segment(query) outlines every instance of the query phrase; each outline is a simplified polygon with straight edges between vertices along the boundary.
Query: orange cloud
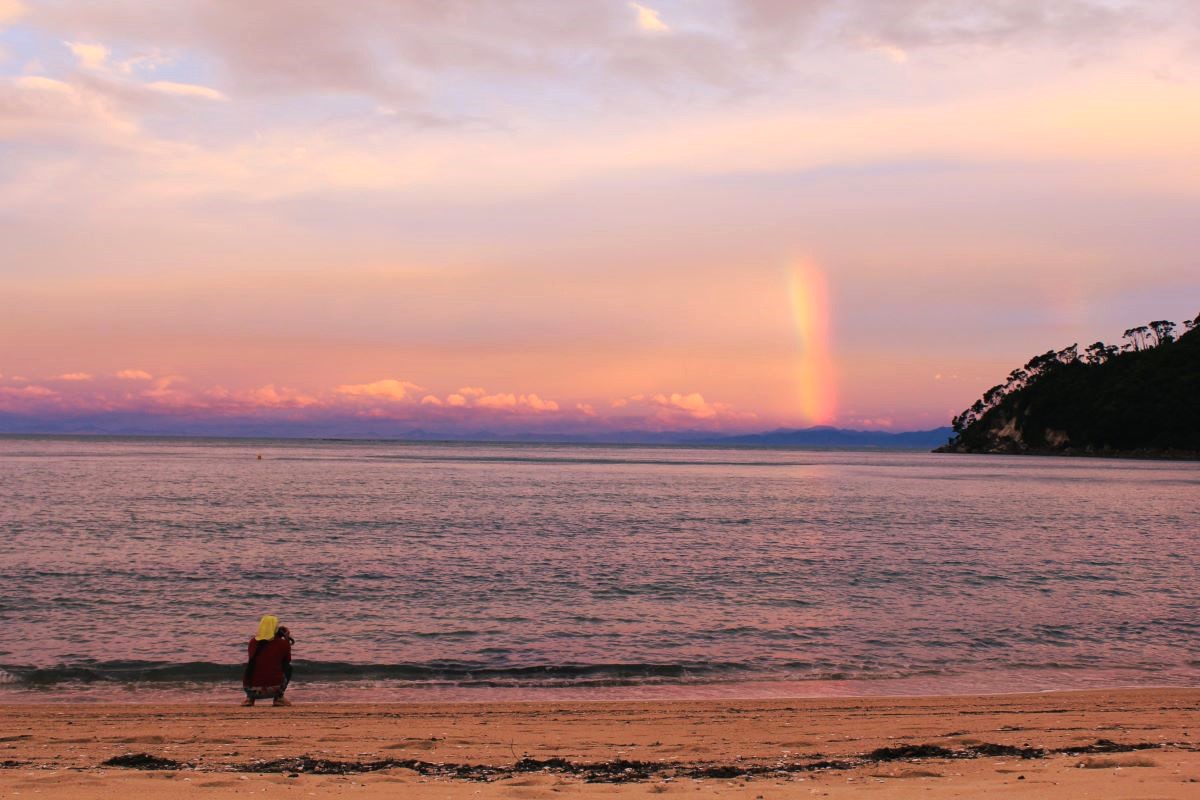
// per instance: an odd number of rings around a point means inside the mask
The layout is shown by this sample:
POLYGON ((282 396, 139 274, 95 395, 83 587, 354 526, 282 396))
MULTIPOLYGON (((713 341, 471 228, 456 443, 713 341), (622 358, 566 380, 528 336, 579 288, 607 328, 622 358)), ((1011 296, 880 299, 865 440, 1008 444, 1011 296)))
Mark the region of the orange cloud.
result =
POLYGON ((544 400, 536 394, 529 394, 499 393, 480 397, 475 401, 475 405, 481 408, 500 409, 511 409, 524 408, 535 411, 559 411, 559 406, 557 402, 550 400, 544 400))
POLYGON ((515 394, 511 393, 500 393, 496 394, 483 396, 477 399, 475 404, 484 408, 511 408, 517 405, 517 398, 515 394))
POLYGON ((223 101, 228 99, 225 94, 213 88, 200 85, 174 82, 170 81, 155 81, 145 85, 147 88, 157 92, 187 97, 194 97, 209 100, 223 101))
POLYGON ((684 395, 676 393, 670 395, 658 394, 652 398, 655 404, 668 408, 681 410, 698 419, 711 419, 720 413, 719 408, 705 401, 702 395, 695 393, 684 395))
POLYGON ((518 400, 519 404, 526 406, 536 411, 559 411, 559 406, 557 402, 550 400, 544 400, 534 393, 527 395, 521 395, 518 400))
POLYGON ((456 392, 447 395, 444 400, 434 395, 426 395, 421 401, 422 405, 457 408, 475 408, 506 411, 522 409, 538 412, 551 412, 560 410, 560 406, 556 401, 544 399, 535 393, 521 394, 510 392, 488 394, 483 387, 468 386, 459 388, 456 392))
POLYGON ((26 10, 24 4, 18 0, 0 0, 0 25, 14 20, 24 14, 26 10))
POLYGON ((80 67, 91 70, 101 70, 106 66, 110 51, 106 46, 97 43, 67 42, 66 45, 77 59, 80 67))
POLYGON ((57 376, 57 380, 75 382, 89 381, 93 379, 93 375, 85 372, 74 372, 72 373, 67 373, 57 376))
POLYGON ((863 418, 856 418, 848 421, 849 424, 863 427, 869 429, 891 429, 895 424, 893 419, 888 417, 865 417, 863 418))
POLYGON ((151 387, 143 392, 141 396, 153 400, 156 404, 171 407, 193 407, 197 404, 195 398, 183 389, 176 387, 177 383, 186 383, 185 379, 180 376, 169 375, 155 379, 151 387))
POLYGON ((305 408, 318 404, 318 399, 284 388, 277 389, 272 383, 260 388, 249 391, 244 397, 250 404, 262 407, 283 408, 305 408))
POLYGON ((393 401, 403 401, 408 399, 411 392, 421 391, 422 387, 410 382, 393 379, 386 379, 363 384, 346 384, 335 387, 335 392, 341 395, 393 401))
POLYGON ((649 395, 639 394, 611 401, 610 406, 624 416, 634 419, 645 417, 660 426, 669 427, 680 424, 704 423, 706 427, 719 426, 729 423, 745 423, 755 420, 758 416, 751 412, 739 411, 729 404, 709 401, 699 392, 682 393, 674 392, 649 395))
POLYGON ((648 33, 666 33, 671 30, 669 26, 663 22, 658 11, 654 9, 635 2, 629 2, 629 6, 636 14, 637 27, 642 31, 648 33))
POLYGON ((274 383, 234 389, 223 385, 197 385, 181 375, 152 376, 143 370, 127 369, 82 379, 51 378, 63 382, 46 386, 35 382, 16 386, 11 376, 0 390, 0 410, 50 419, 69 419, 76 415, 141 413, 187 420, 247 418, 336 426, 351 418, 384 420, 424 426, 428 430, 477 430, 476 426, 489 426, 496 431, 575 431, 640 428, 660 430, 698 425, 717 431, 727 423, 737 425, 754 416, 737 412, 728 404, 707 400, 700 392, 637 394, 607 405, 584 400, 564 404, 535 392, 490 392, 479 386, 465 386, 447 396, 424 392, 415 382, 398 379, 339 385, 324 390, 306 391, 274 383))
POLYGON ((0 392, 9 396, 24 397, 52 397, 57 395, 57 392, 49 388, 37 385, 27 385, 19 388, 13 387, 6 387, 0 388, 0 392))

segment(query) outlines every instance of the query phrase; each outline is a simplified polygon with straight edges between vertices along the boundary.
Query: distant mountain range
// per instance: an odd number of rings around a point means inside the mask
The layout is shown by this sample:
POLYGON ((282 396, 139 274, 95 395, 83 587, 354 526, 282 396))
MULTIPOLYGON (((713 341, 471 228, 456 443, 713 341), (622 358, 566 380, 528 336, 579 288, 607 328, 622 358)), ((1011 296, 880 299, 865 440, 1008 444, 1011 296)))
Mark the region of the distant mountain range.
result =
POLYGON ((949 426, 929 430, 904 432, 866 431, 820 426, 802 429, 779 429, 763 433, 722 437, 709 443, 742 446, 787 447, 871 448, 888 449, 928 449, 946 444, 954 432, 949 426))
POLYGON ((133 414, 96 415, 49 419, 0 413, 0 434, 45 435, 156 436, 255 438, 282 438, 374 440, 507 442, 602 444, 643 444, 812 448, 929 449, 945 444, 952 434, 950 427, 908 432, 864 431, 821 426, 799 429, 779 429, 760 433, 724 436, 697 430, 671 431, 630 430, 586 432, 452 431, 405 428, 376 420, 348 419, 306 423, 255 419, 200 420, 133 414))

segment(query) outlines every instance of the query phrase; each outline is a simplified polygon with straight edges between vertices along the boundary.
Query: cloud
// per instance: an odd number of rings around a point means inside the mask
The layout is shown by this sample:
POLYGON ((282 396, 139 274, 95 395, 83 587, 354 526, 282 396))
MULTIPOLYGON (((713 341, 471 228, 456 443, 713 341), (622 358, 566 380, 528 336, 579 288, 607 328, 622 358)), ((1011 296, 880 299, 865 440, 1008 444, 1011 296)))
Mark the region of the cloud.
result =
POLYGON ((175 82, 171 81, 155 81, 145 84, 146 88, 157 92, 179 96, 200 98, 209 100, 220 101, 229 100, 225 94, 215 89, 201 85, 175 82))
POLYGON ((559 405, 556 401, 550 400, 544 400, 536 394, 523 395, 518 398, 518 403, 535 411, 559 411, 559 405))
POLYGON ((72 382, 76 382, 91 381, 94 377, 92 374, 84 372, 75 372, 57 375, 57 380, 72 382))
POLYGON ((518 411, 551 412, 560 411, 560 406, 556 401, 544 399, 535 393, 522 393, 504 392, 489 394, 482 387, 463 387, 441 399, 434 395, 426 395, 421 401, 422 405, 460 409, 483 409, 495 411, 518 411))
POLYGON ((153 401, 154 405, 178 408, 193 407, 198 404, 196 398, 184 388, 181 388, 178 384, 187 384, 186 378, 176 375, 167 375, 154 379, 150 387, 141 393, 142 397, 153 401))
POLYGON ((475 401, 475 405, 485 408, 502 409, 509 409, 515 407, 518 402, 517 396, 512 393, 497 393, 499 394, 487 395, 480 397, 475 401))
POLYGON ((165 65, 173 63, 176 59, 175 57, 164 53, 155 48, 149 48, 148 50, 120 61, 118 65, 118 69, 122 75, 131 75, 139 71, 152 72, 165 65))
POLYGON ((273 383, 247 388, 228 388, 222 385, 198 385, 177 374, 153 378, 143 370, 129 369, 82 379, 83 373, 71 373, 50 379, 64 381, 53 388, 38 384, 0 386, 0 410, 43 415, 48 419, 84 415, 139 413, 183 417, 199 422, 240 418, 262 422, 307 422, 336 425, 338 420, 380 420, 428 426, 428 430, 562 431, 643 428, 659 430, 700 427, 719 431, 727 422, 736 427, 754 416, 737 412, 725 404, 707 401, 700 393, 633 394, 619 410, 599 409, 591 402, 573 402, 566 407, 535 392, 486 392, 482 387, 468 386, 470 397, 457 392, 444 397, 425 392, 413 382, 396 379, 340 385, 321 391, 303 391, 273 383))
POLYGON ((653 33, 662 33, 670 31, 670 27, 661 20, 659 12, 653 9, 635 2, 629 2, 629 7, 635 11, 636 15, 637 26, 641 31, 653 33))
POLYGON ((66 45, 77 59, 79 66, 84 69, 96 71, 105 69, 111 51, 105 46, 99 43, 65 42, 66 45))
MULTIPOLYGON (((139 132, 138 124, 121 110, 112 97, 88 84, 75 85, 49 76, 32 74, 9 78, 0 77, 0 139, 16 140, 30 147, 49 148, 56 152, 51 164, 32 158, 23 173, 17 170, 6 182, 9 187, 52 181, 54 176, 46 173, 69 164, 91 147, 114 147, 130 152, 132 142, 139 132)), ((72 181, 76 191, 82 188, 79 181, 72 181)), ((5 201, 5 194, 0 192, 0 202, 5 201)))
POLYGON ((23 3, 18 0, 0 0, 0 27, 15 20, 20 17, 26 12, 26 8, 23 3))
POLYGON ((17 397, 23 397, 46 398, 56 396, 58 393, 50 388, 31 384, 19 388, 13 387, 6 387, 0 388, 0 393, 17 397))
POLYGON ((728 423, 742 424, 754 421, 758 416, 752 412, 740 411, 729 404, 709 401, 699 392, 683 393, 674 392, 670 393, 639 394, 611 401, 610 406, 618 415, 633 420, 642 417, 660 426, 672 427, 678 424, 690 424, 703 423, 707 426, 718 426, 728 423))
POLYGON ((689 415, 699 419, 709 419, 718 415, 719 411, 717 407, 705 401, 702 395, 698 393, 692 393, 685 395, 677 393, 673 393, 669 395, 659 394, 653 396, 653 402, 662 407, 684 411, 689 415))
POLYGON ((497 393, 492 395, 486 395, 479 397, 475 400, 474 405, 481 408, 513 410, 526 409, 538 412, 551 412, 560 410, 557 402, 550 400, 544 400, 536 394, 497 393))
POLYGON ((409 399, 411 393, 421 391, 422 387, 410 382, 393 379, 385 379, 370 383, 362 384, 349 384, 337 386, 334 391, 340 395, 365 398, 386 400, 399 402, 409 399))
POLYGON ((327 3, 307 3, 299 6, 290 0, 257 0, 251 3, 186 0, 164 3, 154 0, 136 0, 105 6, 85 0, 65 0, 34 15, 40 25, 75 36, 95 36, 194 52, 215 64, 239 89, 266 94, 293 92, 358 92, 391 104, 405 104, 421 97, 429 79, 456 73, 551 75, 560 61, 567 60, 591 38, 615 29, 619 10, 598 3, 564 4, 557 0, 521 0, 517 2, 481 2, 474 0, 429 3, 360 0, 350 12, 327 3))
POLYGON ((751 35, 757 35, 781 47, 787 43, 817 38, 852 42, 866 40, 891 43, 902 48, 971 45, 996 46, 1041 39, 1075 46, 1191 19, 1188 0, 1150 0, 1138 3, 1114 3, 1107 0, 1060 0, 1054 4, 1008 0, 808 0, 742 0, 736 3, 741 30, 751 35))
MULTIPOLYGON (((75 57, 80 68, 89 72, 102 73, 111 80, 119 76, 132 76, 139 72, 153 72, 162 66, 175 62, 175 58, 154 47, 144 48, 132 55, 116 61, 112 61, 113 51, 104 44, 93 42, 68 41, 64 43, 75 57)), ((201 96, 213 99, 225 99, 221 93, 207 87, 192 84, 161 81, 146 86, 152 90, 170 93, 201 96)))
POLYGON ((259 388, 251 390, 245 394, 243 399, 250 405, 259 407, 274 408, 305 408, 316 405, 320 402, 315 398, 308 395, 285 388, 277 388, 273 383, 259 388))
POLYGON ((30 12, 28 25, 84 45, 98 38, 145 50, 161 48, 209 65, 238 96, 254 94, 274 100, 287 93, 326 95, 337 92, 369 99, 419 126, 433 119, 472 124, 498 109, 487 87, 504 89, 503 107, 522 97, 535 103, 560 89, 567 73, 573 105, 637 93, 657 106, 672 98, 691 104, 707 89, 717 101, 777 90, 783 77, 797 76, 808 86, 818 77, 832 87, 854 78, 836 59, 869 46, 897 62, 921 48, 984 47, 1012 49, 1029 45, 1109 56, 1113 39, 1167 31, 1196 31, 1197 17, 1193 0, 1060 0, 1051 4, 1024 0, 721 0, 673 5, 676 26, 666 24, 657 8, 641 3, 563 2, 559 0, 462 0, 429 3, 359 0, 349 12, 334 4, 268 0, 241 3, 215 0, 126 0, 104 4, 86 0, 60 0, 30 12))
POLYGON ((70 84, 56 79, 38 75, 25 75, 14 78, 13 83, 20 88, 37 91, 53 92, 61 94, 75 95, 79 94, 70 84))
POLYGON ((855 418, 847 421, 850 425, 859 426, 867 430, 888 429, 894 427, 895 423, 894 419, 889 417, 864 417, 862 418, 855 418))
MULTIPOLYGON (((146 95, 228 99, 221 90, 196 83, 71 79, 87 98, 124 122, 131 139, 112 142, 129 161, 127 203, 154 192, 177 198, 235 195, 261 201, 331 192, 410 191, 525 193, 600 176, 686 170, 722 175, 761 168, 798 169, 848 163, 856 166, 879 156, 916 160, 947 146, 952 159, 1002 139, 994 120, 933 119, 950 90, 935 78, 920 96, 885 82, 904 80, 897 70, 880 70, 873 52, 897 61, 924 47, 993 41, 977 32, 998 26, 1016 41, 1091 41, 1091 31, 1152 28, 1174 17, 1183 31, 1197 15, 1178 4, 1159 3, 1155 13, 1127 5, 1115 21, 1100 0, 1068 0, 1057 13, 1034 9, 1015 14, 1011 1, 848 3, 748 0, 731 4, 728 25, 680 26, 680 34, 651 41, 631 30, 628 4, 501 3, 395 4, 365 0, 352 15, 315 3, 298 12, 278 0, 217 5, 203 2, 96 4, 67 1, 34 12, 29 23, 93 48, 95 39, 184 54, 180 63, 212 63, 213 80, 240 100, 227 108, 205 107, 208 125, 146 95), (674 97, 689 108, 682 119, 656 114, 653 126, 629 125, 626 112, 650 102, 657 110, 674 97), (841 103, 834 113, 823 113, 830 94, 821 82, 852 81, 872 103, 841 103), (418 117, 458 120, 455 132, 413 139, 405 126, 418 117), (544 101, 567 92, 582 127, 576 129, 544 111, 544 101), (781 102, 745 106, 735 115, 724 113, 727 100, 778 92, 781 102), (590 65, 568 85, 561 83, 564 65, 590 65), (407 122, 382 121, 375 107, 396 108, 407 122), (287 106, 287 92, 313 93, 309 103, 287 106), (796 27, 795 42, 760 41, 796 27), (505 103, 489 103, 494 82, 503 82, 505 103), (604 125, 599 109, 612 107, 618 125, 604 125), (1065 20, 1089 21, 1074 38, 1065 20), (261 126, 250 101, 276 122, 261 126), (321 99, 343 91, 335 111, 321 99), (779 81, 782 71, 804 77, 802 82, 779 81), (463 104, 472 108, 468 123, 462 117, 463 104), (340 111, 359 103, 362 113, 340 111), (937 28, 939 36, 912 33, 937 28)), ((21 127, 25 141, 91 137, 94 120, 63 116, 54 123, 21 127)), ((1025 127, 1074 128, 1081 114, 1043 112, 1016 120, 1025 127)), ((1046 150, 1046 138, 1026 129, 1004 138, 998 150, 1046 150)), ((979 77, 963 76, 967 109, 1014 98, 974 89, 979 77)), ((1127 142, 1088 120, 1070 135, 1127 142)), ((1033 83, 998 67, 989 83, 1029 87, 1033 83)), ((1128 125, 1146 124, 1171 137, 1171 129, 1133 110, 1128 125)), ((82 178, 93 178, 87 165, 112 162, 75 152, 82 178)), ((0 113, 0 127, 13 126, 10 115, 0 113)), ((1001 119, 1020 116, 997 108, 1001 119)), ((34 183, 44 172, 29 168, 34 183)))
POLYGON ((895 64, 900 65, 909 63, 909 55, 906 50, 896 45, 884 42, 865 40, 862 45, 867 49, 879 53, 895 64))

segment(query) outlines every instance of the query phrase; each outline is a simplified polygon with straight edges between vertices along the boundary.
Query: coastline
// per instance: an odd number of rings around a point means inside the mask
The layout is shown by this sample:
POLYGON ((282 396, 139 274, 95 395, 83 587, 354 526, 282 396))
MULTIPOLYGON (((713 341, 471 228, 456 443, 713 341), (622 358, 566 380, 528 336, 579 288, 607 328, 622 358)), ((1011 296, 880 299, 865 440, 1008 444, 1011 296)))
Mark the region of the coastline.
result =
POLYGON ((321 704, 243 709, 230 705, 5 705, 0 712, 0 795, 37 792, 43 797, 93 797, 137 793, 147 797, 223 797, 260 790, 329 796, 353 789, 358 796, 465 797, 551 797, 564 794, 637 796, 686 791, 752 798, 802 795, 920 797, 1002 794, 1034 797, 1102 792, 1106 797, 1190 797, 1200 789, 1200 688, 1134 689, 936 697, 860 697, 753 700, 682 700, 355 705, 321 704), (163 769, 142 769, 105 765, 112 758, 163 769))
POLYGON ((1032 448, 1028 449, 970 449, 948 445, 943 445, 928 452, 936 454, 973 455, 993 455, 1080 458, 1090 458, 1110 460, 1155 461, 1183 462, 1200 461, 1200 452, 1187 450, 1157 449, 1143 449, 1128 451, 1075 449, 1071 448, 1059 449, 1032 448))

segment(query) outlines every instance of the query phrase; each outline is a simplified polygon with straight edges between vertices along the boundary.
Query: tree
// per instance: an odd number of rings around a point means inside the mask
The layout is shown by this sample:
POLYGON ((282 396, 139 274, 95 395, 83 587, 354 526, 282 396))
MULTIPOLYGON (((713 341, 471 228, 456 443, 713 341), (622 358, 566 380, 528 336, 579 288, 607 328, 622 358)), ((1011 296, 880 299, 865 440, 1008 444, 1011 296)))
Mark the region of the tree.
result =
POLYGON ((1128 329, 1124 332, 1123 337, 1130 340, 1132 351, 1140 351, 1148 348, 1148 338, 1151 332, 1147 326, 1138 326, 1140 327, 1128 329))
POLYGON ((1167 320, 1151 321, 1149 327, 1153 333, 1155 340, 1155 346, 1157 346, 1174 341, 1173 332, 1176 326, 1175 323, 1167 320))
POLYGON ((1024 369, 1018 368, 1008 374, 1006 384, 1006 388, 1011 390, 1023 386, 1029 374, 1024 369))
POLYGON ((1045 353, 1033 357, 1024 367, 1029 374, 1031 379, 1039 374, 1052 362, 1056 361, 1057 357, 1057 351, 1051 350, 1045 353))
POLYGON ((990 407, 996 404, 1005 394, 1005 387, 1002 385, 997 385, 986 391, 983 397, 983 400, 986 406, 990 407))
POLYGON ((1085 348, 1085 362, 1091 364, 1099 364, 1107 360, 1108 348, 1102 341, 1098 341, 1085 348))
POLYGON ((1071 364, 1078 360, 1077 343, 1055 353, 1055 358, 1059 364, 1071 364))

